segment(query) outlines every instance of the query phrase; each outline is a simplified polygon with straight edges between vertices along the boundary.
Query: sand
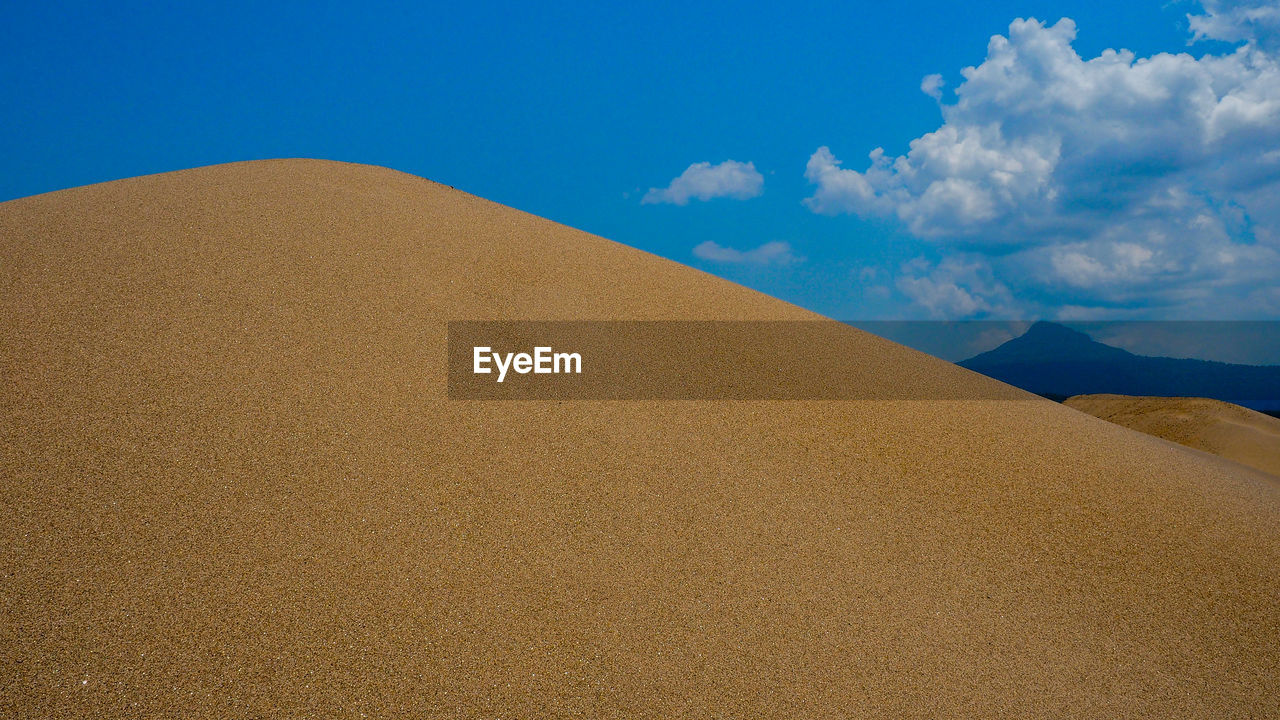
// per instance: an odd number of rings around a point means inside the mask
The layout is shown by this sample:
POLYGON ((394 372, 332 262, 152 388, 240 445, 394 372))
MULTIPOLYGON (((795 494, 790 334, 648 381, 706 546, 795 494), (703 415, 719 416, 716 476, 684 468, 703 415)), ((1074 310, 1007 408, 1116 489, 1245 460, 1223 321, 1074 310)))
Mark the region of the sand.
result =
MULTIPOLYGON (((1 509, 0 714, 17 717, 829 718, 842 717, 1274 717, 1280 714, 1280 491, 1276 478, 1010 390, 1010 401, 451 401, 445 396, 445 321, 472 319, 811 319, 808 312, 689 268, 420 179, 382 168, 299 159, 224 165, 78 188, 0 204, 1 509)), ((887 387, 927 379, 978 388, 985 378, 850 328, 845 349, 851 368, 872 368, 887 387)))
POLYGON ((1154 397, 1096 394, 1071 397, 1064 402, 1068 406, 1122 426, 1230 459, 1280 477, 1280 419, 1233 404, 1208 398, 1172 397, 1154 397))

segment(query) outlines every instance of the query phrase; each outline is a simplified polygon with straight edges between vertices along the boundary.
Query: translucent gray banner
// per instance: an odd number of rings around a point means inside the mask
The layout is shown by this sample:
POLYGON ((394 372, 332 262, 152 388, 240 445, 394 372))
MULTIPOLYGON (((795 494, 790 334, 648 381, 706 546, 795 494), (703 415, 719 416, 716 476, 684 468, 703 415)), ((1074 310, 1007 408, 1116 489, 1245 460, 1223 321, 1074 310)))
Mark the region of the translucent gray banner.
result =
POLYGON ((498 400, 713 400, 1026 399, 1026 395, 867 334, 840 322, 608 321, 572 322, 508 321, 462 321, 449 323, 448 393, 451 398, 498 400))
POLYGON ((1034 396, 1010 386, 1055 399, 1087 393, 1211 397, 1262 410, 1280 409, 1280 367, 1208 360, 1196 355, 1257 360, 1280 355, 1280 322, 1150 322, 1057 324, 1020 322, 652 321, 457 321, 449 323, 448 393, 454 399, 515 400, 899 400, 1029 399, 1034 396), (961 365, 929 358, 894 343, 900 343, 961 365))

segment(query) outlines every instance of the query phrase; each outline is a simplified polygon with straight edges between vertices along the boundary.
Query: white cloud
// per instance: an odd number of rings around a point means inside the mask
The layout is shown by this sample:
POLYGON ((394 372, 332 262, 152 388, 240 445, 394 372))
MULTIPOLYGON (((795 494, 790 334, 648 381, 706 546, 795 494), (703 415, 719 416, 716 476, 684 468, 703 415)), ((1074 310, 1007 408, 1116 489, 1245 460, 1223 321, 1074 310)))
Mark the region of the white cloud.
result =
POLYGON ((762 193, 764 178, 755 168, 753 162, 741 163, 730 159, 716 165, 706 162, 692 164, 665 188, 651 188, 643 197, 642 204, 668 203, 683 206, 692 198, 705 201, 715 198, 727 197, 741 200, 758 196, 762 193))
MULTIPOLYGON (((1170 307, 1209 303, 1226 288, 1241 296, 1247 283, 1272 282, 1280 271, 1280 52, 1280 3, 1207 1, 1204 15, 1189 16, 1195 36, 1244 43, 1223 55, 1158 54, 1140 59, 1128 50, 1108 50, 1087 61, 1074 51, 1075 23, 1065 18, 1050 27, 1034 19, 1013 21, 1007 37, 993 36, 982 64, 963 69, 954 104, 942 105, 943 125, 910 142, 907 154, 892 157, 876 147, 864 171, 845 168, 828 147, 820 147, 808 160, 805 176, 816 188, 805 203, 813 212, 894 218, 915 237, 987 255, 994 273, 1028 296, 1045 289, 1071 290, 1073 304, 1084 307, 1143 302, 1170 307)), ((982 312, 982 303, 926 276, 902 281, 923 303, 982 312)), ((940 99, 941 76, 927 76, 920 89, 940 99)))
POLYGON ((801 262, 805 259, 795 255, 789 243, 780 241, 769 242, 753 249, 742 251, 728 247, 721 246, 712 241, 706 241, 693 248, 693 255, 702 259, 726 264, 769 265, 783 266, 801 262))
POLYGON ((937 100, 941 100, 942 93, 942 89, 944 82, 942 75, 936 73, 925 76, 922 80, 920 88, 927 95, 937 100))
MULTIPOLYGON (((818 149, 807 162, 805 178, 818 186, 814 196, 804 201, 807 206, 816 212, 832 214, 842 211, 860 214, 871 214, 880 213, 889 206, 888 200, 878 196, 865 175, 840 168, 840 162, 825 146, 818 149)), ((882 155, 882 150, 878 148, 870 154, 876 162, 882 155)))
POLYGON ((1277 50, 1277 43, 1280 39, 1280 7, 1277 3, 1257 0, 1238 2, 1215 0, 1202 0, 1205 14, 1187 15, 1193 35, 1192 42, 1209 39, 1231 42, 1255 42, 1272 51, 1277 50))
POLYGON ((1101 260, 1085 251, 1068 247, 1055 248, 1051 251, 1050 260, 1054 273, 1072 286, 1087 288, 1106 283, 1124 280, 1141 275, 1151 262, 1154 253, 1149 249, 1134 243, 1114 243, 1103 248, 1110 257, 1101 260))
POLYGON ((969 317, 976 315, 1011 315, 1012 297, 1006 286, 994 279, 989 266, 982 259, 952 256, 933 266, 921 257, 905 264, 896 282, 898 290, 933 316, 940 318, 969 317))

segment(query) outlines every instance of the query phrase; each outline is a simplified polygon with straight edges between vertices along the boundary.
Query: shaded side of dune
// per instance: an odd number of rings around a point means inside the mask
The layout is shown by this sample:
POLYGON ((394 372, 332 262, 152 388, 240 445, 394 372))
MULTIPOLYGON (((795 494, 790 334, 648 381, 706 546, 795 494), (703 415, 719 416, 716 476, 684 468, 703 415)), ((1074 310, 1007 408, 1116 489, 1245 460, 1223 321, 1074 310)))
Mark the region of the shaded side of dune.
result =
MULTIPOLYGON (((1280 493, 1271 477, 1039 400, 919 402, 449 401, 445 387, 448 320, 807 320, 812 314, 702 273, 406 174, 368 166, 293 160, 224 165, 80 188, 0 204, 0 472, 6 487, 0 499, 0 705, 8 715, 43 717, 411 716, 416 717, 762 717, 1113 716, 1212 717, 1280 715, 1280 537, 1280 493)), ((842 347, 850 365, 885 387, 991 380, 850 328, 842 347)))

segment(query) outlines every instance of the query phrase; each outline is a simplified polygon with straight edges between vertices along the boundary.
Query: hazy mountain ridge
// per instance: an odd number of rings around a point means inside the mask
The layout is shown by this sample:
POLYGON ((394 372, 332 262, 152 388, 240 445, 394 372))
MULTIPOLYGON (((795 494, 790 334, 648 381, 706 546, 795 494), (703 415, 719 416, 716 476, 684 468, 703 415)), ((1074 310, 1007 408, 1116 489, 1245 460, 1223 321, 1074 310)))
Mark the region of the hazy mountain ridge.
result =
POLYGON ((1233 403, 1257 410, 1274 410, 1280 407, 1280 366, 1255 366, 1204 360, 1146 356, 1098 342, 1086 334, 1058 324, 1041 321, 1031 326, 1026 333, 992 350, 962 361, 958 365, 1032 392, 1056 399, 1085 394, 1109 394, 1178 397, 1205 397, 1233 403))

